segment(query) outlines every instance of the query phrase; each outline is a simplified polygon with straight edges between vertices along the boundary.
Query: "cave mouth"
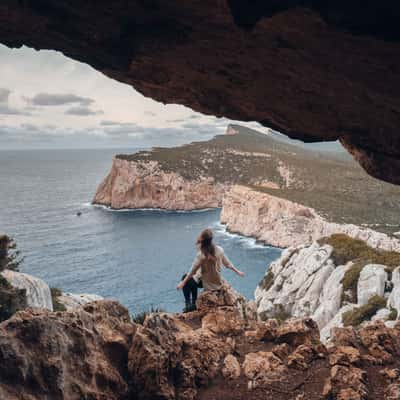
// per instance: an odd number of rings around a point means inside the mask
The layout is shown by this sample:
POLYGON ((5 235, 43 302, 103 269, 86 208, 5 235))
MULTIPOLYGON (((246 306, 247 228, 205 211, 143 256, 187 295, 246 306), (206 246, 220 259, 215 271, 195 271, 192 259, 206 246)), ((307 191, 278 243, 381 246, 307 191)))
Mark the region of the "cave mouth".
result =
POLYGON ((393 2, 384 5, 375 3, 361 8, 342 1, 322 3, 317 1, 285 0, 270 2, 255 1, 250 3, 238 0, 186 3, 136 0, 128 3, 121 1, 93 6, 76 0, 50 1, 25 1, 5 0, 0 7, 0 42, 10 47, 25 45, 38 49, 55 49, 74 59, 85 62, 108 76, 132 86, 145 95, 161 102, 186 105, 201 113, 242 121, 256 121, 294 138, 307 142, 339 140, 367 172, 373 176, 399 185, 400 139, 398 128, 400 124, 400 75, 398 69, 400 62, 399 32, 395 23, 400 13, 400 5, 393 2))

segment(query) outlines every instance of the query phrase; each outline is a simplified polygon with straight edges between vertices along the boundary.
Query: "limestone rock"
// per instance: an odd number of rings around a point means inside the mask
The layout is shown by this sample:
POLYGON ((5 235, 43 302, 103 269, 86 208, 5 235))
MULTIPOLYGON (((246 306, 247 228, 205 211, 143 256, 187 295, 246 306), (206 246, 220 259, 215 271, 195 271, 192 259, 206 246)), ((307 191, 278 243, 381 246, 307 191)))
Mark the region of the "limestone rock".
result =
POLYGON ((269 245, 283 248, 296 247, 302 245, 310 245, 315 241, 323 237, 327 237, 335 233, 343 233, 353 238, 363 240, 372 247, 387 250, 400 251, 400 241, 383 233, 351 224, 341 224, 327 221, 313 209, 294 202, 243 186, 235 185, 226 194, 223 199, 221 218, 221 222, 227 225, 227 229, 232 232, 253 237, 269 245))
POLYGON ((361 271, 357 286, 357 291, 358 305, 365 305, 372 296, 377 295, 382 297, 384 293, 385 289, 385 283, 387 280, 387 274, 385 270, 385 266, 376 264, 369 264, 364 267, 361 271))
POLYGON ((319 305, 314 314, 313 313, 313 318, 317 323, 319 327, 323 327, 327 325, 335 316, 339 311, 341 304, 341 298, 343 290, 343 286, 341 282, 345 273, 349 266, 350 265, 343 266, 343 265, 335 268, 326 281, 320 294, 319 301, 319 305))
POLYGON ((101 296, 93 294, 76 294, 63 292, 57 299, 59 303, 63 304, 67 310, 70 310, 77 307, 81 306, 90 302, 102 300, 104 299, 101 296))
POLYGON ((94 204, 105 205, 115 209, 132 208, 157 208, 169 210, 191 210, 220 207, 225 186, 214 182, 211 178, 207 178, 191 181, 185 179, 180 175, 174 172, 167 172, 162 170, 156 161, 137 162, 114 158, 110 173, 99 186, 93 200, 94 204))
POLYGON ((44 281, 40 279, 27 274, 6 269, 1 273, 4 278, 14 287, 20 289, 26 289, 26 301, 28 307, 37 308, 42 308, 47 309, 52 311, 53 307, 50 289, 48 285, 44 281))
POLYGON ((222 371, 223 376, 228 379, 238 379, 241 373, 241 368, 239 363, 236 357, 230 354, 229 354, 225 357, 224 361, 222 371))
POLYGON ((396 309, 398 313, 398 319, 400 316, 400 267, 397 267, 392 273, 392 278, 391 280, 393 285, 393 289, 388 299, 387 307, 392 307, 396 309))

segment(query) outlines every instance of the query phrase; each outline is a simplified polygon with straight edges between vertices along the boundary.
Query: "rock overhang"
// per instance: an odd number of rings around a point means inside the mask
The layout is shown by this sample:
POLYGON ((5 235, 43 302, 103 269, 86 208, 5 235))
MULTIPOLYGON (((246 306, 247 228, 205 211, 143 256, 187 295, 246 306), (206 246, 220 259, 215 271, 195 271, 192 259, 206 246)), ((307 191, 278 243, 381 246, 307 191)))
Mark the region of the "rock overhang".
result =
POLYGON ((131 85, 145 95, 166 103, 179 103, 204 113, 246 121, 254 120, 303 141, 340 140, 367 172, 376 177, 396 184, 400 184, 400 135, 398 131, 400 124, 400 32, 395 22, 400 13, 400 5, 394 2, 385 3, 373 2, 361 9, 344 1, 327 2, 296 0, 257 1, 249 2, 238 0, 223 1, 209 0, 185 2, 180 0, 168 1, 153 0, 82 2, 75 0, 51 0, 29 1, 4 0, 0 6, 0 42, 12 47, 25 45, 39 49, 61 50, 65 55, 89 64, 110 77, 131 85))

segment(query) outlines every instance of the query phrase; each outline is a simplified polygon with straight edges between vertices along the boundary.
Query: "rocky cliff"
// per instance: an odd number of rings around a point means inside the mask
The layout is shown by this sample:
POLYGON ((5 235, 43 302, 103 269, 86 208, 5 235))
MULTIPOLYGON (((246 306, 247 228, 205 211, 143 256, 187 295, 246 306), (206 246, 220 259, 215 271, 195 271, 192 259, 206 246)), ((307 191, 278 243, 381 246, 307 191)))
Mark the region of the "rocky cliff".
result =
POLYGON ((257 321, 250 309, 234 294, 225 290, 218 293, 210 292, 202 294, 198 300, 198 311, 186 314, 153 313, 147 316, 143 325, 132 322, 126 309, 117 303, 110 301, 98 301, 70 311, 56 313, 43 310, 20 311, 10 319, 0 324, 0 398, 10 400, 33 400, 52 399, 79 400, 83 399, 106 400, 144 399, 175 400, 209 400, 217 398, 236 400, 273 398, 277 400, 307 399, 312 400, 397 399, 400 392, 399 362, 400 350, 400 324, 390 328, 377 321, 363 328, 336 328, 331 345, 327 347, 320 342, 317 324, 308 318, 291 319, 279 324, 275 319, 263 322, 257 321))
POLYGON ((253 237, 269 245, 284 248, 310 244, 319 239, 337 233, 342 233, 354 238, 363 240, 372 247, 387 250, 400 251, 400 240, 377 231, 352 224, 342 224, 331 222, 321 216, 314 209, 289 200, 243 186, 234 185, 224 197, 220 221, 226 225, 229 231, 253 237))
POLYGON ((368 177, 354 162, 335 153, 313 153, 301 147, 279 140, 275 136, 267 135, 235 125, 229 125, 226 134, 218 136, 209 141, 193 143, 175 148, 156 148, 130 155, 116 155, 112 164, 111 171, 98 188, 92 203, 105 205, 116 209, 127 208, 156 208, 172 210, 190 210, 223 206, 221 221, 227 225, 229 230, 257 238, 269 244, 280 247, 286 247, 309 242, 339 231, 364 240, 372 245, 390 249, 399 246, 397 241, 360 225, 372 226, 374 230, 389 234, 399 229, 400 189, 368 177))
POLYGON ((221 207, 223 194, 226 190, 226 186, 215 182, 211 177, 199 177, 194 180, 187 180, 180 174, 176 172, 165 172, 157 161, 134 161, 124 160, 116 157, 113 161, 110 173, 100 185, 93 199, 93 203, 105 205, 114 209, 131 208, 157 208, 169 210, 190 210, 221 207))
POLYGON ((255 293, 258 312, 262 318, 312 317, 321 329, 321 339, 325 341, 331 337, 333 327, 357 326, 371 320, 383 320, 391 327, 399 317, 400 311, 398 298, 400 287, 400 253, 391 251, 377 250, 368 246, 365 242, 351 238, 342 234, 337 234, 309 245, 302 245, 285 250, 282 254, 281 258, 271 264, 255 293))

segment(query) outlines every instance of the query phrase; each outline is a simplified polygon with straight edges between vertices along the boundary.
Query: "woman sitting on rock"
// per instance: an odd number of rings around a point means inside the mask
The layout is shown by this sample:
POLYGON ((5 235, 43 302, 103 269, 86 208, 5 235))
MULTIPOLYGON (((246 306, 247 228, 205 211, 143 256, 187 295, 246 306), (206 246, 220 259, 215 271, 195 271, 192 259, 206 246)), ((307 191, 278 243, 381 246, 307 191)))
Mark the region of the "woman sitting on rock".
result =
POLYGON ((213 244, 213 233, 211 229, 203 230, 197 240, 197 245, 199 250, 193 263, 191 270, 177 286, 178 290, 183 288, 194 275, 201 269, 201 279, 204 290, 219 290, 223 286, 225 282, 221 276, 221 267, 223 264, 226 268, 230 269, 242 277, 245 275, 244 273, 234 267, 233 265, 225 255, 222 247, 213 244))

